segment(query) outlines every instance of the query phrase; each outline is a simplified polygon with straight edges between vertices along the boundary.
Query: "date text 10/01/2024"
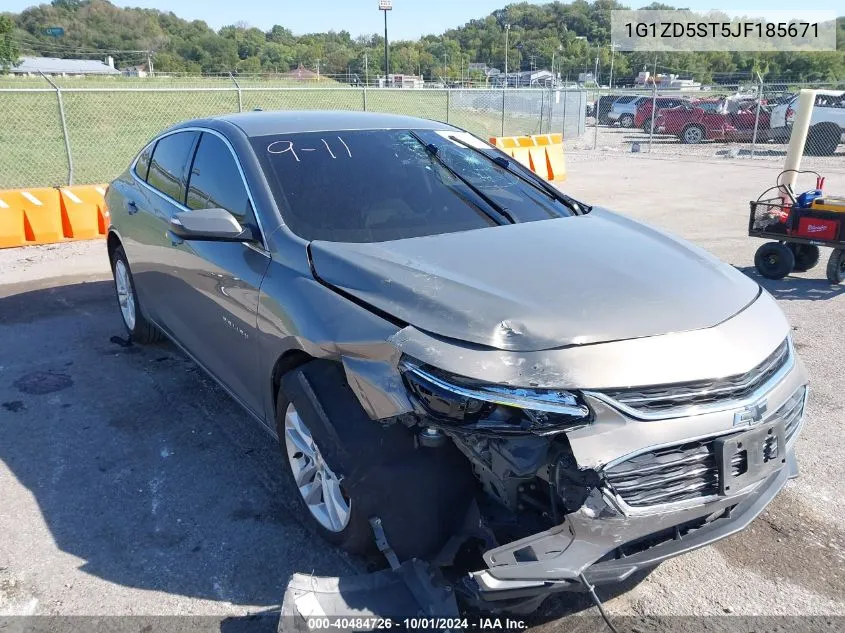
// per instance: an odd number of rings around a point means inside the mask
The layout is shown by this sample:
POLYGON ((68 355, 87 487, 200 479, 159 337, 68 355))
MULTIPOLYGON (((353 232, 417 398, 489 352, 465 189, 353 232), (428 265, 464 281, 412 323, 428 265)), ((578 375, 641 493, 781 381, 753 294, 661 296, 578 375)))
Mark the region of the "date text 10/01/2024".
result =
POLYGON ((520 631, 525 630, 526 625, 523 620, 505 617, 451 618, 425 617, 413 617, 397 619, 378 617, 311 617, 306 620, 308 631, 337 631, 388 630, 392 629, 412 631, 424 630, 429 631, 456 630, 483 630, 488 631, 501 630, 520 631))

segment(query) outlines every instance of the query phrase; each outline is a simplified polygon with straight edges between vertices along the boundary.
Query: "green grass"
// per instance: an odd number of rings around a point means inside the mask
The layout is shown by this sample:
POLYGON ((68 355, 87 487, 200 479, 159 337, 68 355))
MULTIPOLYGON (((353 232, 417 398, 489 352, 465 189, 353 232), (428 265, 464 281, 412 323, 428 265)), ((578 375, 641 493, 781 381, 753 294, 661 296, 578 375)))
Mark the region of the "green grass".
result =
MULTIPOLYGON (((155 79, 109 78, 56 79, 61 87, 73 164, 73 182, 77 184, 108 182, 118 175, 147 141, 167 127, 183 120, 238 111, 238 94, 229 78, 155 79)), ((59 114, 57 95, 41 78, 1 78, 0 83, 0 189, 68 184, 69 167, 59 114)), ((282 81, 243 80, 241 84, 242 110, 260 109, 267 110, 328 109, 364 110, 364 91, 335 84, 336 88, 290 88, 282 81)), ((439 90, 388 90, 368 89, 366 96, 366 110, 395 113, 446 121, 447 117, 447 93, 439 90)), ((475 107, 459 107, 452 103, 448 113, 449 122, 485 137, 502 133, 501 100, 497 93, 480 93, 475 107)), ((540 116, 511 114, 505 118, 506 134, 539 133, 542 125, 540 116)))

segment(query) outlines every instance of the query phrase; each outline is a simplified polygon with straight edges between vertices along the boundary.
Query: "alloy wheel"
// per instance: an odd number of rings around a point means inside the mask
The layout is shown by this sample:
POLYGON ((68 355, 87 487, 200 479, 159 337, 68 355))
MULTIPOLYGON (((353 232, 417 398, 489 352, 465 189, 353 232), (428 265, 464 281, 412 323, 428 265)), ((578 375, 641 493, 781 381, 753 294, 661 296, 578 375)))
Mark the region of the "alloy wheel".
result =
POLYGON ((127 266, 122 259, 118 259, 115 264, 114 274, 116 290, 122 316, 126 326, 131 331, 134 329, 136 321, 136 304, 127 266))
POLYGON ((349 523, 351 512, 351 504, 343 492, 340 480, 326 463, 309 430, 292 403, 287 406, 284 424, 284 437, 287 456, 296 485, 312 516, 326 529, 334 533, 342 532, 349 523))

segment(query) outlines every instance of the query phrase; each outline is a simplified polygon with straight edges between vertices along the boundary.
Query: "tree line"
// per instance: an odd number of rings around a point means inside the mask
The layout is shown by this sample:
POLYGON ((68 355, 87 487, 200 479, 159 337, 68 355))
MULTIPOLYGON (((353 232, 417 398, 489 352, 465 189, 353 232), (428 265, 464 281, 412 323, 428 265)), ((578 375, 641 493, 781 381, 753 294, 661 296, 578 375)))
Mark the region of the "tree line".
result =
MULTIPOLYGON (((106 0, 54 0, 14 14, 0 15, 0 64, 14 60, 19 53, 59 57, 100 57, 111 53, 119 67, 144 64, 150 55, 156 71, 186 73, 282 73, 302 66, 325 75, 368 74, 372 77, 384 73, 383 38, 379 33, 354 37, 345 30, 296 35, 280 24, 266 31, 243 24, 228 25, 216 31, 200 20, 188 21, 168 12, 150 9, 116 7, 106 0), (65 30, 62 37, 50 37, 44 30, 58 25, 65 30)), ((575 0, 569 3, 512 4, 438 35, 427 35, 415 40, 389 41, 391 73, 420 74, 431 80, 464 78, 483 79, 481 71, 468 69, 473 61, 503 70, 505 58, 505 26, 509 25, 508 70, 554 69, 564 80, 598 68, 600 84, 607 84, 611 62, 610 35, 610 10, 629 8, 613 0, 575 0)), ((815 53, 692 52, 688 53, 616 53, 613 57, 614 84, 631 83, 639 70, 656 70, 707 83, 729 83, 753 78, 758 71, 769 80, 796 82, 845 82, 845 18, 839 18, 837 33, 838 51, 815 53)), ((656 3, 643 8, 672 8, 656 3)))

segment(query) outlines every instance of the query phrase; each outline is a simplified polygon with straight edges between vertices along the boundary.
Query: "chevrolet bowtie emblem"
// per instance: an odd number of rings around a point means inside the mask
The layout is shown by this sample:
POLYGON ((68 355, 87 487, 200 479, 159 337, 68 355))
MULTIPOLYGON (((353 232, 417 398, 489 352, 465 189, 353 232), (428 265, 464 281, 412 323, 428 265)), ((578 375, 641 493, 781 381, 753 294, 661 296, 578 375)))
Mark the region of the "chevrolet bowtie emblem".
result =
POLYGON ((762 421, 767 408, 767 401, 761 400, 738 411, 734 415, 733 426, 749 426, 754 425, 762 421))

